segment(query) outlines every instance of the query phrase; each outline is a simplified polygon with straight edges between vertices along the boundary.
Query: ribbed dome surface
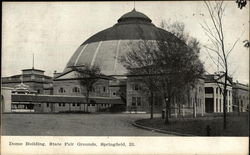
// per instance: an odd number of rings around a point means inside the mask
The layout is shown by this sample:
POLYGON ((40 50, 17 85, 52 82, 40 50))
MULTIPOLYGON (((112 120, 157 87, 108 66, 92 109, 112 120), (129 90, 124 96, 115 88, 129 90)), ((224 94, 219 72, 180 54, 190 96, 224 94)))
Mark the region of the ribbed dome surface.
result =
POLYGON ((70 59, 64 71, 68 71, 70 66, 95 65, 100 66, 102 73, 108 75, 122 75, 126 74, 126 70, 123 66, 119 61, 119 57, 127 52, 131 49, 131 42, 137 42, 142 39, 145 40, 164 40, 179 41, 174 35, 164 30, 157 27, 151 23, 151 19, 142 13, 133 10, 125 14, 120 18, 118 19, 118 23, 114 25, 114 26, 97 33, 85 41, 76 51, 70 59))

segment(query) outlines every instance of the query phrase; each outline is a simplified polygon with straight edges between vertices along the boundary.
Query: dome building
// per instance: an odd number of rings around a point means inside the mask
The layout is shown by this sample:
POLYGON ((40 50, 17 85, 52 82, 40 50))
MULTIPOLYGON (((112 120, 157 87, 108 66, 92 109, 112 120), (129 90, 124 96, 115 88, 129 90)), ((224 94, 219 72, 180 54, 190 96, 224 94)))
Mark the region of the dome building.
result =
MULTIPOLYGON (((155 42, 158 40, 166 40, 176 42, 181 42, 175 35, 155 26, 150 18, 144 14, 133 9, 132 11, 127 13, 120 17, 115 25, 97 33, 82 43, 71 57, 62 73, 54 75, 53 91, 55 95, 83 95, 86 90, 79 85, 79 81, 74 79, 76 74, 72 71, 71 67, 84 66, 99 66, 102 74, 108 77, 101 79, 94 84, 94 89, 90 94, 90 96, 116 98, 120 98, 126 106, 127 110, 132 110, 135 106, 137 111, 149 111, 150 107, 149 102, 150 100, 145 93, 141 92, 142 83, 126 77, 127 71, 123 64, 119 61, 120 57, 124 55, 131 50, 132 46, 141 40, 145 40, 155 42)), ((161 98, 156 96, 155 97, 155 111, 161 111, 163 107, 161 98)), ((110 107, 112 105, 106 104, 109 106, 101 105, 97 105, 94 107, 88 107, 89 110, 97 111, 104 108, 110 107)), ((86 109, 85 107, 81 107, 78 109, 86 109)))
POLYGON ((108 75, 122 75, 126 74, 126 70, 123 66, 119 61, 120 56, 124 55, 130 48, 128 43, 133 43, 138 41, 142 39, 145 40, 149 40, 172 39, 170 40, 177 39, 174 35, 162 29, 157 27, 152 23, 150 18, 134 9, 132 11, 125 14, 119 18, 117 23, 113 26, 97 33, 82 43, 72 56, 68 62, 64 71, 65 72, 69 71, 71 66, 76 66, 89 65, 91 66, 96 65, 100 67, 103 74, 108 75))

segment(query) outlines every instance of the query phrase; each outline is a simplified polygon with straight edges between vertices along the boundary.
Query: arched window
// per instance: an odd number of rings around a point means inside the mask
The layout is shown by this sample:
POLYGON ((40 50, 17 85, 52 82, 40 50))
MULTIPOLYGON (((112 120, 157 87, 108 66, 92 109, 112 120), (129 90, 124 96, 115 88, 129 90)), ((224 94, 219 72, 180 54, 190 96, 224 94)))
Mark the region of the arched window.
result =
POLYGON ((65 93, 66 92, 64 88, 61 88, 57 91, 60 93, 65 93))
POLYGON ((74 87, 72 90, 72 92, 77 93, 81 92, 79 91, 81 90, 77 87, 74 87))

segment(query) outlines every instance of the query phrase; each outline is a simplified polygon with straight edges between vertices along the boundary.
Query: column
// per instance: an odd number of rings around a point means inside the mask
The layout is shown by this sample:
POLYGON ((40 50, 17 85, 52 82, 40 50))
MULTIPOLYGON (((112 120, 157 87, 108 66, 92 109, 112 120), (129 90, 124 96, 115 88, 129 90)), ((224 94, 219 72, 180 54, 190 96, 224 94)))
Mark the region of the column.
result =
POLYGON ((177 119, 177 106, 175 102, 174 106, 175 116, 177 119))
POLYGON ((229 90, 227 90, 227 112, 231 112, 230 111, 229 98, 229 90))
POLYGON ((183 103, 182 108, 182 116, 185 116, 185 108, 183 103))
POLYGON ((218 112, 216 110, 216 89, 217 88, 213 87, 213 94, 214 104, 213 109, 214 107, 214 112, 218 112))
POLYGON ((223 92, 221 90, 220 98, 221 102, 220 100, 221 108, 221 112, 223 112, 224 111, 223 106, 223 100, 224 100, 223 96, 223 92))
POLYGON ((220 112, 221 109, 220 108, 219 98, 219 94, 217 94, 217 112, 220 112))
POLYGON ((201 105, 202 111, 202 117, 204 115, 205 111, 205 101, 204 103, 202 99, 201 101, 201 105))

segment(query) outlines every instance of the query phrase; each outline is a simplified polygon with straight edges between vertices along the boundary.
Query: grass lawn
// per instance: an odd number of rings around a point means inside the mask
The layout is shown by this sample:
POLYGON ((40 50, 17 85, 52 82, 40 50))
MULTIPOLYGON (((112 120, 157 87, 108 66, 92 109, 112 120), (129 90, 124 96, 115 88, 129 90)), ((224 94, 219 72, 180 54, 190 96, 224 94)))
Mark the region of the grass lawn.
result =
POLYGON ((223 131, 223 116, 221 115, 211 115, 202 117, 194 118, 172 118, 170 119, 170 123, 171 124, 167 125, 164 124, 164 120, 160 118, 148 119, 137 120, 136 122, 137 124, 153 128, 180 133, 187 134, 189 134, 199 136, 206 136, 207 134, 206 128, 208 124, 211 127, 210 136, 249 136, 249 118, 248 120, 249 114, 247 113, 241 113, 239 117, 237 114, 227 114, 227 129, 223 131))

